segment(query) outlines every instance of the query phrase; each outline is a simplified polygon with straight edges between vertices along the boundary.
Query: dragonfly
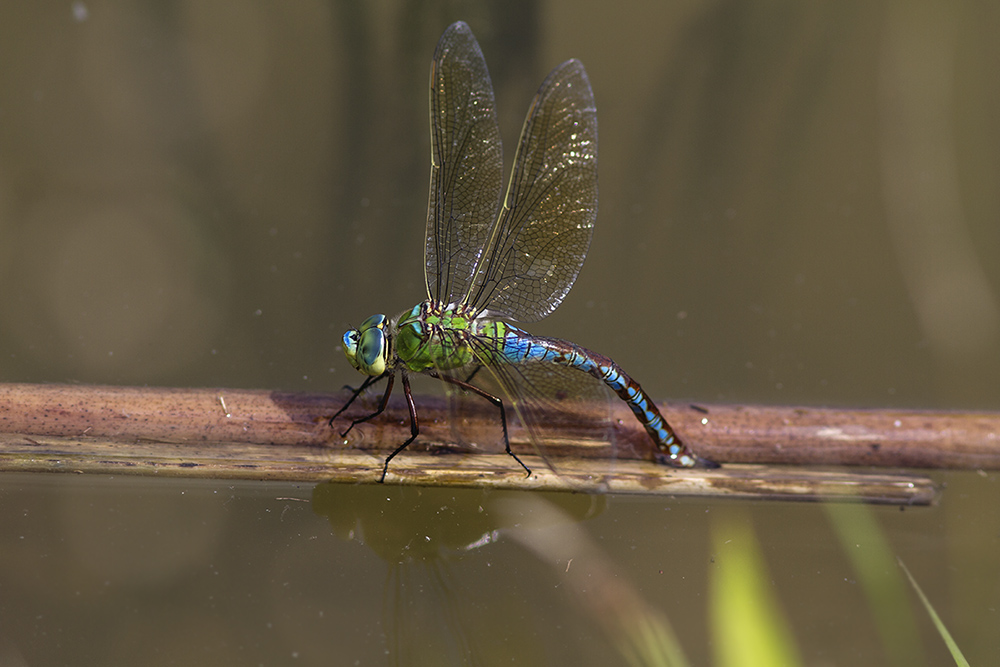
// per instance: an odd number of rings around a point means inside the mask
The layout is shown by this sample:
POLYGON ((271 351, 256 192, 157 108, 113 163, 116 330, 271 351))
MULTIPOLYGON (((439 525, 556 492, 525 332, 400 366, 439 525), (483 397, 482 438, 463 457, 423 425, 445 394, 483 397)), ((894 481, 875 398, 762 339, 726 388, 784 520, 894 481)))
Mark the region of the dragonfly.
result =
POLYGON ((341 435, 384 412, 398 374, 401 378, 410 418, 410 437, 385 458, 378 482, 384 482, 391 461, 419 436, 419 424, 409 382, 411 372, 428 375, 485 399, 498 407, 506 452, 531 476, 531 469, 510 449, 506 407, 512 407, 536 444, 544 409, 566 388, 588 381, 602 383, 628 404, 654 443, 652 459, 676 467, 718 467, 697 455, 682 442, 641 387, 611 359, 566 340, 531 335, 514 324, 540 321, 559 306, 574 284, 588 252, 597 215, 597 114, 592 91, 583 63, 573 58, 556 67, 541 84, 524 122, 506 191, 502 190, 502 149, 491 81, 481 48, 465 22, 449 25, 438 42, 432 62, 430 82, 431 174, 424 254, 426 299, 393 319, 377 313, 343 335, 343 349, 350 364, 367 377, 330 421, 329 425, 377 380, 388 380, 383 396, 375 412, 353 421, 341 435), (502 398, 472 382, 483 369, 501 389, 502 398))

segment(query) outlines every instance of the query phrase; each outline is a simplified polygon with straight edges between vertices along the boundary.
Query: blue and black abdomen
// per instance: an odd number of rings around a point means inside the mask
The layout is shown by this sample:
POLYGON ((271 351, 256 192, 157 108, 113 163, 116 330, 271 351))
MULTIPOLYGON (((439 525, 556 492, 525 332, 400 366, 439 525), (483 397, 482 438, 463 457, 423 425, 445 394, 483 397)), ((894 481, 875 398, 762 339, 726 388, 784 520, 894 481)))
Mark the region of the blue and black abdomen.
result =
POLYGON ((514 363, 529 361, 549 363, 576 369, 600 380, 626 402, 664 455, 668 464, 680 467, 691 467, 708 464, 692 453, 680 440, 638 383, 627 374, 610 358, 565 340, 533 336, 513 326, 500 323, 493 323, 497 328, 497 352, 501 362, 514 363))

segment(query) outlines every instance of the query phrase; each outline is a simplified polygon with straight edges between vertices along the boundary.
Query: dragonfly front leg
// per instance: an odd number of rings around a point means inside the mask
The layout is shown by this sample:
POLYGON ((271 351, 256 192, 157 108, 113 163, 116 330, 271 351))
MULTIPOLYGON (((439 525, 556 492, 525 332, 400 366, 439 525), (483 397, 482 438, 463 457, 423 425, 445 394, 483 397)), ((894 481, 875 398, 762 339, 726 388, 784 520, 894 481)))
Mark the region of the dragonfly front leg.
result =
MULTIPOLYGON (((506 453, 519 463, 525 470, 529 478, 532 472, 511 449, 509 440, 506 413, 505 407, 502 399, 487 392, 469 383, 447 375, 441 375, 433 371, 428 373, 430 376, 455 385, 461 388, 474 393, 484 398, 497 406, 500 412, 502 425, 502 429, 506 453)), ((482 366, 480 365, 473 374, 473 376, 482 366)))
POLYGON ((332 427, 334 420, 348 408, 358 397, 362 393, 373 383, 386 375, 384 374, 381 376, 369 376, 358 389, 354 389, 346 385, 343 387, 352 391, 352 396, 348 400, 328 421, 328 425, 332 427))
POLYGON ((345 437, 358 424, 371 420, 384 412, 394 385, 395 372, 387 372, 380 376, 372 377, 365 381, 355 394, 340 411, 331 418, 329 422, 331 426, 334 419, 349 406, 358 395, 373 382, 388 375, 388 381, 386 389, 379 406, 376 411, 365 417, 353 420, 351 424, 346 430, 341 433, 341 437, 345 437))

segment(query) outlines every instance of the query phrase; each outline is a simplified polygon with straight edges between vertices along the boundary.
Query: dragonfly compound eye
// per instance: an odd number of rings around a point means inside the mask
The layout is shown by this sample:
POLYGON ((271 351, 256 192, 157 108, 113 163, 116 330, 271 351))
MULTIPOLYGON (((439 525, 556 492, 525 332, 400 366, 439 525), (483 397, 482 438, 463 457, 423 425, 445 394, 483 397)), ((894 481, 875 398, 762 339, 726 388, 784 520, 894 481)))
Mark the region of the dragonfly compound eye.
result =
POLYGON ((356 359, 358 369, 372 376, 378 376, 384 373, 386 369, 387 348, 385 334, 381 328, 371 328, 361 332, 357 347, 356 359))
POLYGON ((380 329, 384 328, 388 320, 387 316, 383 314, 377 314, 371 316, 364 321, 358 329, 363 333, 370 329, 376 328, 380 329))

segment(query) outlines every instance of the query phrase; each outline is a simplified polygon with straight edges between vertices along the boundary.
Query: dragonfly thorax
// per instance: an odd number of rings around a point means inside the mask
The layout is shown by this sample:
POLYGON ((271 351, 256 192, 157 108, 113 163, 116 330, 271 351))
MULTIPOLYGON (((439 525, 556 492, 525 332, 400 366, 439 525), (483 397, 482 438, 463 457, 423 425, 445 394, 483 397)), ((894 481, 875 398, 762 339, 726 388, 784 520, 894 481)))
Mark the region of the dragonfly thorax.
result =
POLYGON ((399 316, 396 330, 395 355, 410 371, 421 372, 433 369, 445 371, 464 367, 472 361, 473 354, 469 341, 469 334, 474 322, 474 314, 463 305, 444 305, 429 299, 399 316))

